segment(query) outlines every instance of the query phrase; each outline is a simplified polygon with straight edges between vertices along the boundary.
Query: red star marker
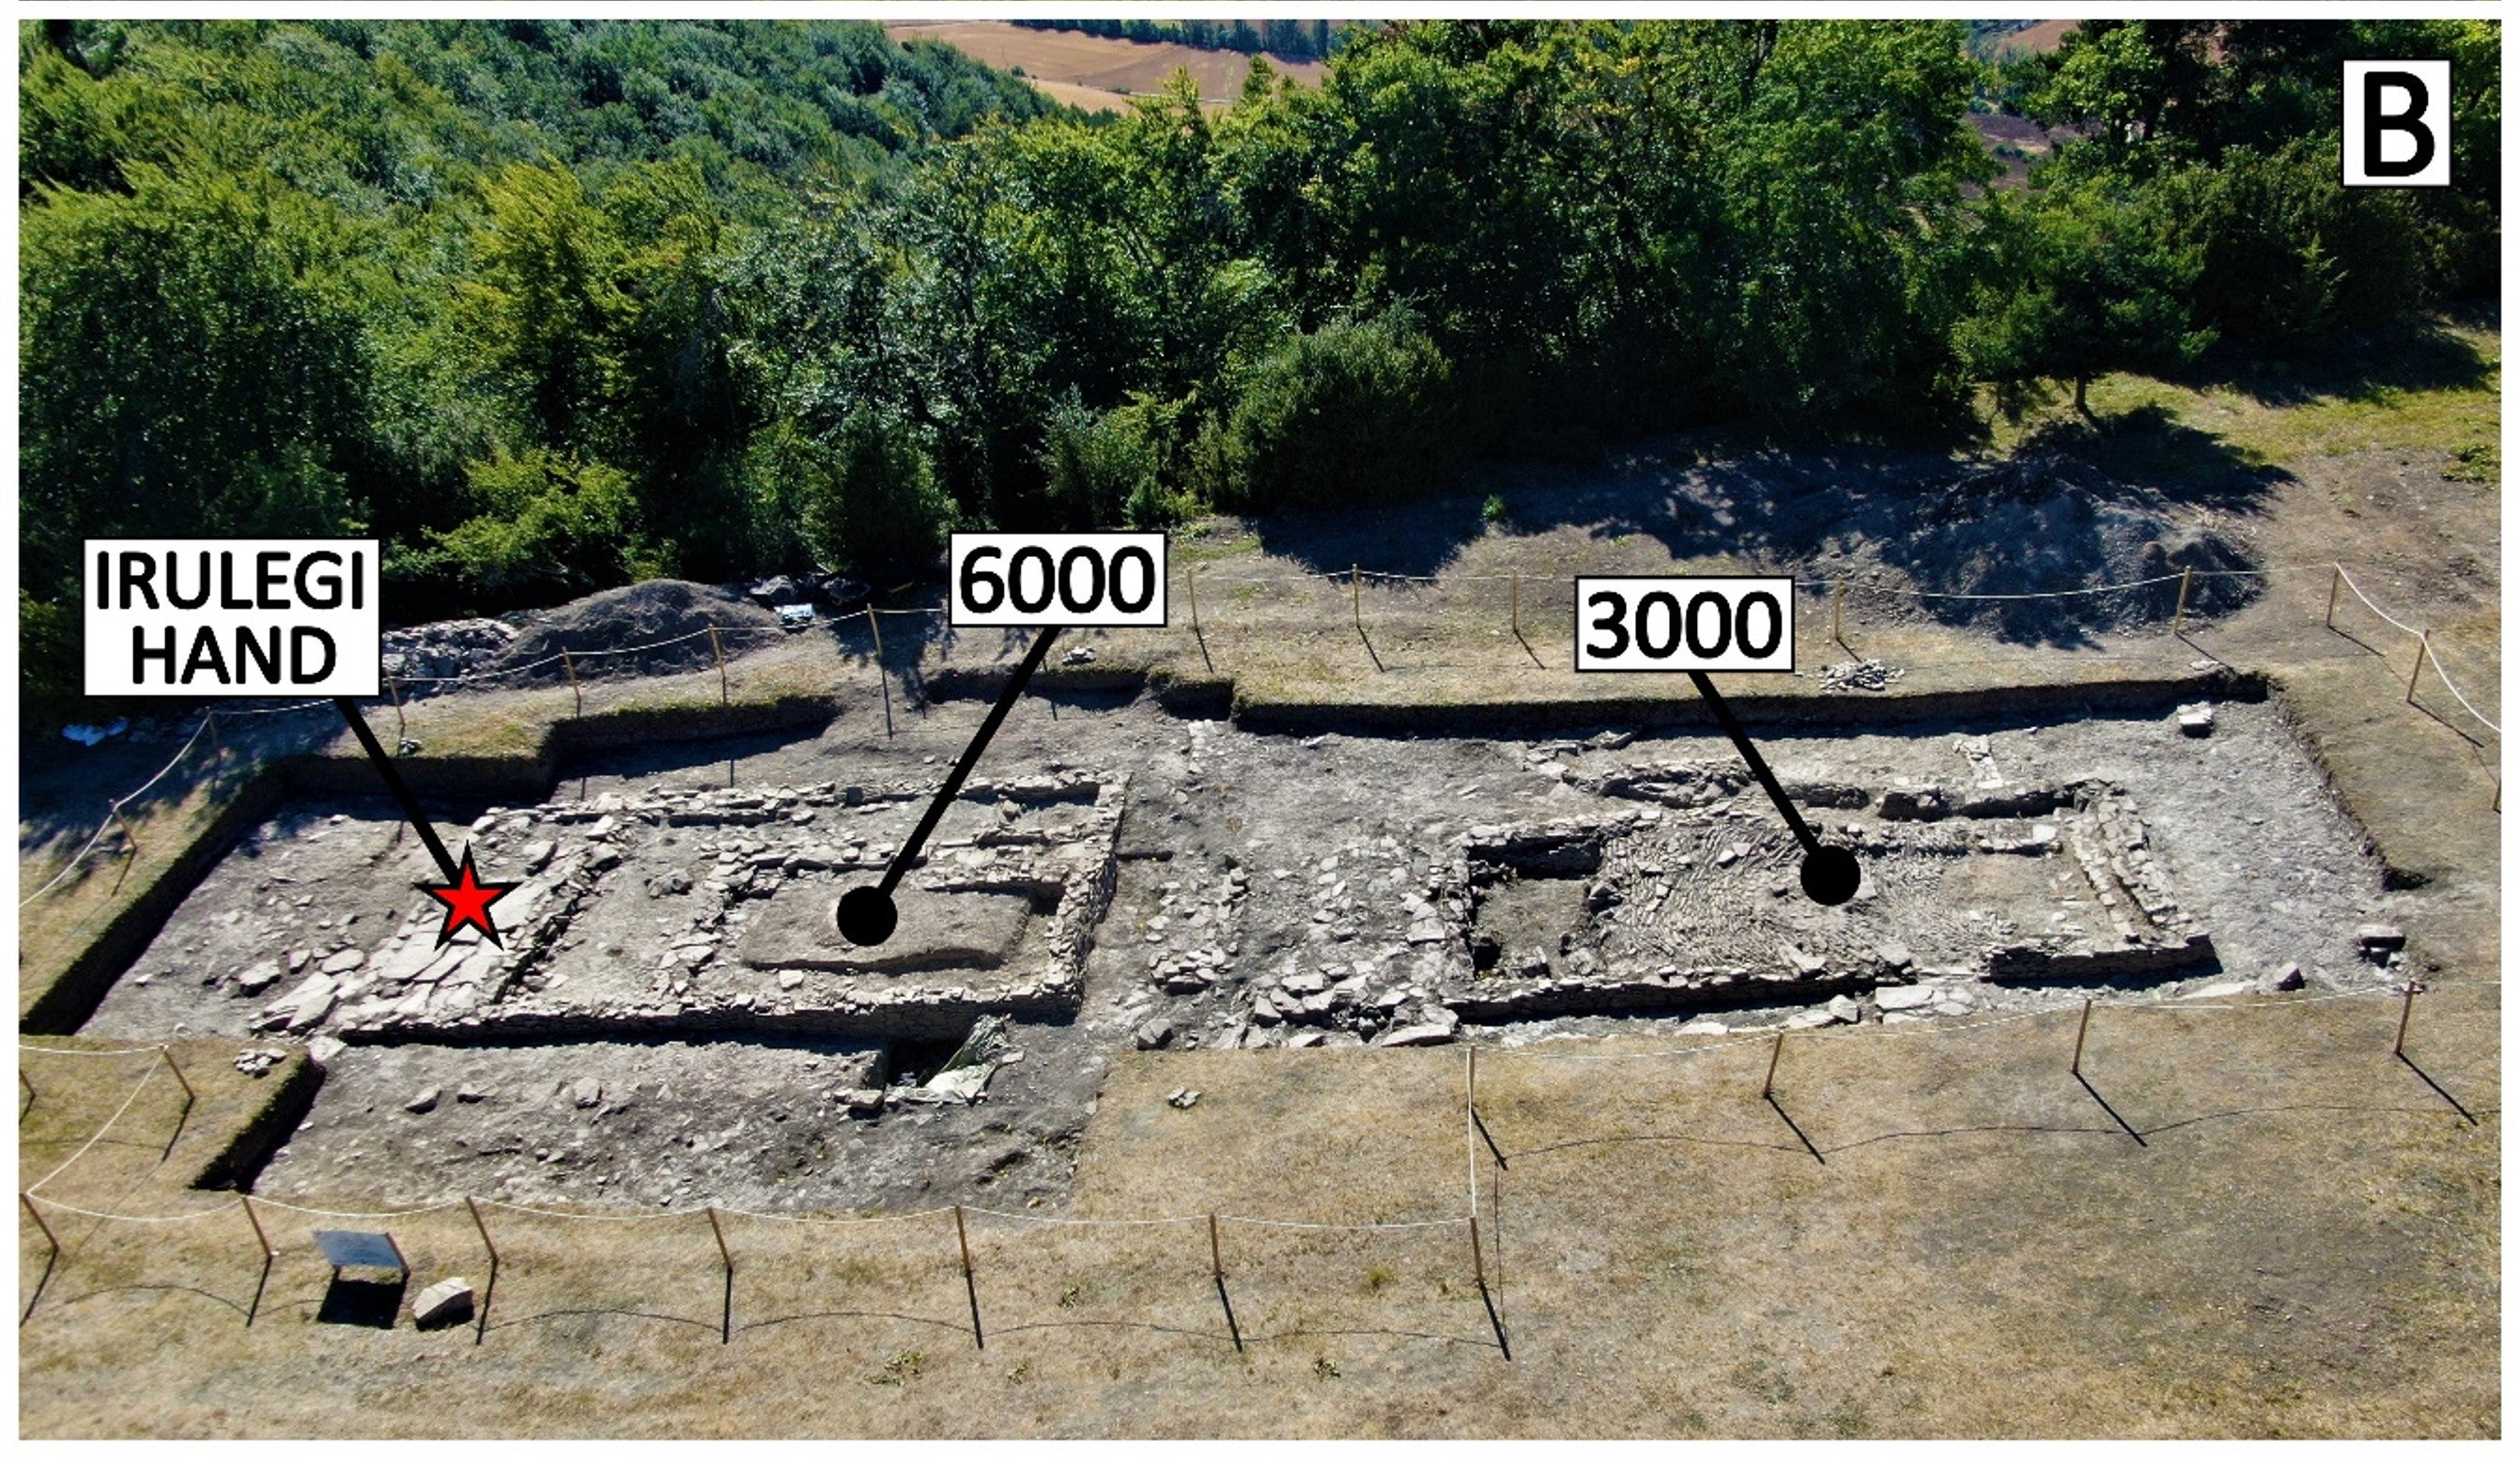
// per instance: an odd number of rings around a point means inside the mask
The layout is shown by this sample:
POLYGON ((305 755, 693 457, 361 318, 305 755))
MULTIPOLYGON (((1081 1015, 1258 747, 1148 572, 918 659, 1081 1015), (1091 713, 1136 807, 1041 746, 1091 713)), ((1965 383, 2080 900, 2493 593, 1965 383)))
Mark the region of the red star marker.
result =
POLYGON ((465 926, 474 926, 493 945, 505 946, 488 913, 490 904, 516 889, 518 883, 487 884, 477 881, 472 849, 467 846, 456 882, 450 886, 424 886, 424 889, 446 905, 446 916, 436 941, 441 948, 465 926))

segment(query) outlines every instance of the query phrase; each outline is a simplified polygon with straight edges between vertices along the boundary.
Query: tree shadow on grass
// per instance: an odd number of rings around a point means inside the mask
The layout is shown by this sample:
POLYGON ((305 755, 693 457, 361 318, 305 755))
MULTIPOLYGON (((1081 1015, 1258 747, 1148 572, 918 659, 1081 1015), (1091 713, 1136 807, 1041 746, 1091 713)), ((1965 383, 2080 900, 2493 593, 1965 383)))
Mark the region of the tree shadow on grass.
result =
POLYGON ((2290 474, 2228 444, 2209 433, 2182 424, 2163 404, 2148 402, 2101 419, 2096 425, 2076 420, 2049 421, 2034 431, 2015 448, 2014 457, 2043 454, 2073 459, 2131 488, 2154 490, 2171 501, 2234 512, 2255 512, 2272 490, 2292 479, 2290 474))
POLYGON ((2092 594, 2089 588, 2193 574, 2184 611, 2191 619, 2232 611, 2257 595, 2257 580, 2235 574, 2253 565, 2193 510, 2254 514, 2288 475, 2148 405, 2092 426, 2076 422, 2045 427, 2003 461, 1958 459, 1951 452, 1869 444, 1735 443, 1711 434, 1657 437, 1605 453, 1595 466, 1502 465, 1471 471, 1461 493, 1373 511, 1256 521, 1252 526, 1267 551, 1335 578, 1350 568, 1421 576, 1442 570, 1490 528, 1481 512, 1484 491, 1494 489, 1515 535, 1574 531, 1612 546, 1642 537, 1682 564, 1714 560, 1815 579, 1861 573, 1868 557, 1901 571, 1922 596, 1890 607, 1953 625, 1987 629, 2004 641, 2057 648, 2095 648, 2100 631, 2165 622, 2180 611, 2176 584, 2092 594))
POLYGON ((1252 520, 1251 526, 1267 553, 1298 563, 1307 571, 1343 576, 1354 567, 1372 572, 1418 576, 1433 575, 1488 528, 1481 515, 1482 497, 1474 492, 1457 492, 1366 509, 1335 513, 1281 514, 1252 520))
POLYGON ((2325 400, 2384 400, 2391 394, 2488 388, 2499 368, 2452 326, 2498 330, 2498 309, 2488 304, 2450 320, 2419 320, 2348 335, 2329 346, 2313 351, 2279 354, 2237 349, 2214 351, 2175 380, 2192 388, 2224 388, 2237 390, 2263 406, 2299 406, 2325 400))

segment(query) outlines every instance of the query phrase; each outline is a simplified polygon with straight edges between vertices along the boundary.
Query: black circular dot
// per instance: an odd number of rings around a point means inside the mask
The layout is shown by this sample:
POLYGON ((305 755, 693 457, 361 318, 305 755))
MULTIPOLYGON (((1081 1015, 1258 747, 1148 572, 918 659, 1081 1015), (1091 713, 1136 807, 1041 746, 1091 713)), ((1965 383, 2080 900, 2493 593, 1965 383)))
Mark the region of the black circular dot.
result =
POLYGON ((1807 854, 1801 866, 1800 881, 1804 891, 1816 902, 1828 906, 1844 904, 1855 896, 1861 881, 1861 867, 1853 853, 1840 846, 1822 846, 1807 854))
POLYGON ((863 886, 847 891, 838 901, 836 923, 839 931, 851 943, 862 946, 880 944, 889 938, 896 927, 897 911, 892 897, 878 887, 863 886))

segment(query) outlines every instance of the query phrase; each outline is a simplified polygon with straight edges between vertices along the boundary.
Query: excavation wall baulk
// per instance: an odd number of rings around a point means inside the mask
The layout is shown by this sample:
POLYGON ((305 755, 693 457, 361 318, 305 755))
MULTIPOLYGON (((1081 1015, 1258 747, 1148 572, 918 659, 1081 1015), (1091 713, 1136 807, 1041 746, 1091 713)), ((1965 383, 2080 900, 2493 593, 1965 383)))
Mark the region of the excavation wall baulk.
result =
POLYGON ((660 788, 485 813, 472 830, 485 866, 522 880, 496 907, 504 947, 466 932, 440 948, 431 908, 417 908, 368 951, 343 950, 309 968, 254 1019, 258 1030, 332 1034, 349 1042, 474 1043, 758 1032, 845 1037, 960 1038, 982 1013, 1047 1020, 1072 1015, 1081 993, 1083 959, 1111 889, 1128 778, 1059 772, 968 787, 903 883, 904 932, 879 948, 850 949, 831 921, 842 882, 882 867, 924 806, 925 792, 911 785, 684 791, 660 788))
MULTIPOLYGON (((2129 794, 2101 780, 2027 786, 2005 782, 1981 755, 1978 782, 1965 788, 1910 782, 1881 790, 1826 781, 1787 785, 1826 840, 1856 849, 1866 872, 1855 900, 1843 907, 1819 907, 1797 889, 1801 850, 1737 762, 1667 761, 1560 772, 1568 785, 1602 798, 1649 802, 1601 814, 1513 825, 1474 825, 1457 838, 1451 861, 1382 919, 1396 925, 1351 934, 1352 962, 1333 956, 1256 987, 1249 1010, 1256 1025, 1357 1032, 1386 1042, 1436 1041, 1457 1022, 1506 1023, 1566 1016, 1819 1002, 1836 994, 1923 983, 1934 997, 1966 999, 1966 984, 2086 981, 2127 976, 2167 979, 2216 958, 2209 931, 2184 908, 2129 794)), ((1177 960, 1156 969, 1167 989, 1205 971, 1177 960)), ((1230 916, 1238 889, 1230 885, 1220 912, 1230 916)))

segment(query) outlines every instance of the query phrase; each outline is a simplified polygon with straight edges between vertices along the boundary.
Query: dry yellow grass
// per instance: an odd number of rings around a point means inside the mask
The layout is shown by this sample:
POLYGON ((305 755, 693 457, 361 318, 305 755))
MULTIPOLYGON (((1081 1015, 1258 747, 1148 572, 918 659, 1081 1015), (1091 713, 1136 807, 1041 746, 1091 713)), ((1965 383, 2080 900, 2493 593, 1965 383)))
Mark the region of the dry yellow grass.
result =
MULTIPOLYGON (((1069 1217, 1186 1215, 1178 1224, 1107 1226, 970 1218, 987 1347, 973 1346, 951 1216, 819 1224, 732 1217, 732 1344, 719 1254, 702 1215, 584 1223, 488 1208, 504 1262, 483 1335, 317 1324, 326 1274, 304 1239, 319 1218, 268 1208, 284 1255, 252 1329, 243 1323, 257 1268, 248 1234, 217 1219, 89 1236, 22 1330, 22 1426, 28 1435, 730 1436, 2492 1436, 2497 1430, 2498 1153, 2495 987, 2463 985, 2425 999, 2408 1052, 2484 1121, 2472 1127, 2389 1050, 2395 1005, 2364 997, 2239 1012, 2101 1010, 2085 1062, 2093 1086, 2145 1139, 2139 1146, 2066 1071, 2075 1022, 2061 1015, 1972 1030, 1875 1029, 1788 1043, 1775 1110, 1757 1099, 1765 1043, 1641 1061, 1548 1062, 1490 1051, 1479 1068, 1482 1110, 1512 1162, 1502 1176, 1468 1146, 1461 1049, 1136 1056, 1114 1070, 1077 1177, 1069 1217), (1224 1267, 1247 1347, 1234 1350, 1209 1273, 1206 1210, 1329 1221, 1458 1219, 1473 1168, 1513 1360, 1494 1345, 1462 1225, 1372 1233, 1224 1225, 1224 1267), (1204 1091, 1192 1111, 1162 1103, 1181 1084, 1204 1091)), ((385 1222, 415 1258, 415 1282, 486 1272, 478 1236, 460 1208, 385 1222)), ((1545 1051, 1664 1052, 1633 1041, 1545 1051)), ((22 1275, 40 1265, 41 1241, 22 1235, 22 1275)))
MULTIPOLYGON (((886 29, 896 41, 923 39, 948 45, 1001 70, 1021 68, 1026 78, 1058 101, 1092 110, 1117 111, 1127 107, 1129 97, 1158 92, 1175 71, 1189 70, 1204 104, 1228 106, 1240 94, 1250 67, 1250 59, 1237 52, 1201 49, 1171 43, 1144 43, 1067 31, 1036 30, 998 21, 895 23, 886 29)), ((1328 68, 1321 62, 1291 62, 1272 57, 1272 68, 1309 84, 1319 84, 1328 68)))

